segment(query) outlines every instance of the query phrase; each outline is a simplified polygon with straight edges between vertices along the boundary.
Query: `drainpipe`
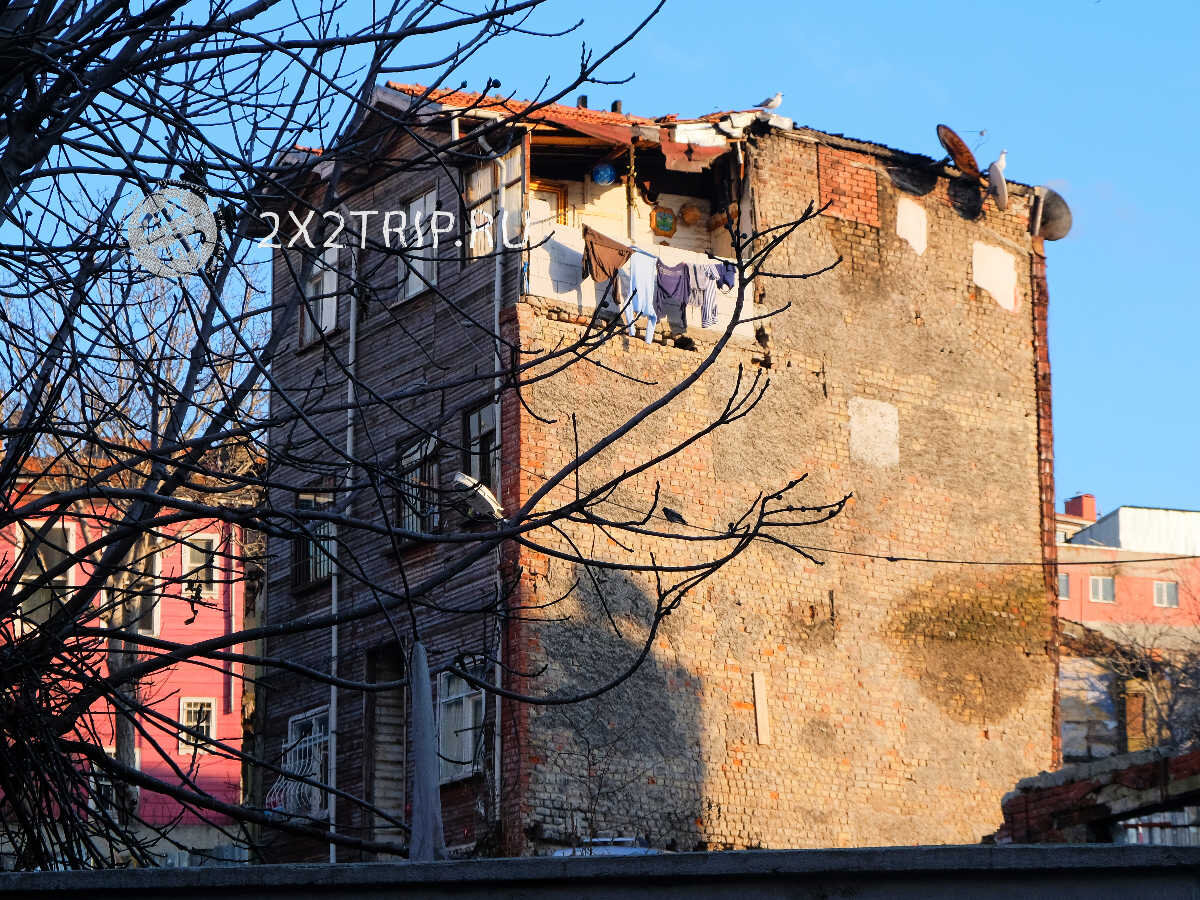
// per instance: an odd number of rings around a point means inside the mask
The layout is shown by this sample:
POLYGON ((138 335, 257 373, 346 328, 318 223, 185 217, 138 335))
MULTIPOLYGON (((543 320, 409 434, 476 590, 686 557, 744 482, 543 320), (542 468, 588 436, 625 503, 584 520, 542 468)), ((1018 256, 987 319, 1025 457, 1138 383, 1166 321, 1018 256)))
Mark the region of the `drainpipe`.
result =
MULTIPOLYGON (((497 463, 495 468, 498 482, 495 486, 497 495, 502 496, 500 466, 501 459, 502 435, 500 392, 501 382, 500 374, 501 368, 500 317, 503 279, 501 248, 505 249, 503 230, 499 213, 502 208, 504 195, 504 172, 502 163, 498 158, 495 163, 497 191, 496 254, 493 279, 494 389, 493 409, 494 429, 494 441, 497 463)), ((501 734, 502 698, 495 694, 495 730, 493 742, 493 803, 497 822, 500 821, 501 734)), ((496 649, 495 684, 500 685, 502 647, 501 631, 502 627, 498 618, 496 649)), ((502 590, 499 548, 496 547, 494 579, 497 600, 502 590)), ((528 135, 524 135, 522 142, 522 168, 526 165, 526 149, 529 144, 528 135)), ((521 214, 522 229, 525 220, 521 214)))
MULTIPOLYGON (((347 461, 345 479, 347 502, 349 499, 349 489, 353 481, 354 429, 354 413, 357 336, 358 319, 357 284, 352 284, 350 299, 347 362, 345 453, 347 461)), ((330 639, 331 652, 330 673, 334 680, 338 675, 339 643, 338 615, 340 586, 337 533, 336 521, 330 528, 332 560, 331 585, 331 614, 336 620, 331 626, 330 639)), ((329 697, 328 776, 330 789, 337 789, 338 689, 331 680, 329 697)), ((331 794, 329 801, 329 834, 336 834, 336 798, 331 794)), ((336 863, 337 845, 331 841, 329 845, 329 863, 336 863)), ((357 258, 352 256, 351 274, 353 283, 358 280, 357 258)))

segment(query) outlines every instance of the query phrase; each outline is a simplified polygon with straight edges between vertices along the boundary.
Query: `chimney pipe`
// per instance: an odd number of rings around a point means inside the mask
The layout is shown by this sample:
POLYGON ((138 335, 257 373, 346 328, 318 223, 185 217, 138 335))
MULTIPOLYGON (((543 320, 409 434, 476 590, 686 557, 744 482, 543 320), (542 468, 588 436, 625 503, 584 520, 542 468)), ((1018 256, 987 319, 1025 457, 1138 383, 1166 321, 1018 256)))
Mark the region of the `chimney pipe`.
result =
POLYGON ((582 94, 578 96, 577 103, 577 107, 586 109, 588 106, 588 99, 586 94, 582 94))
POLYGON ((1064 508, 1066 514, 1085 519, 1092 522, 1097 520, 1096 500, 1094 495, 1085 493, 1071 498, 1065 501, 1064 508))
POLYGON ((611 105, 611 111, 614 113, 622 113, 622 101, 618 99, 613 101, 611 105))

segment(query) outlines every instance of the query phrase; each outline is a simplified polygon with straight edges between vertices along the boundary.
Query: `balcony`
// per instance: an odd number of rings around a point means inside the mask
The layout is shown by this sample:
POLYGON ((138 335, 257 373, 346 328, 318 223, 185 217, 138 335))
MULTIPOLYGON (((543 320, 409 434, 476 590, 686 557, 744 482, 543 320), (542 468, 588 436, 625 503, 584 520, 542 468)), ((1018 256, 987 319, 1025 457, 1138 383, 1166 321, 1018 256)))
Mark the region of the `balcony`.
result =
MULTIPOLYGON (((528 251, 523 294, 551 301, 553 305, 570 313, 590 316, 604 296, 608 283, 582 279, 583 238, 581 227, 561 224, 538 224, 535 219, 531 226, 530 244, 542 243, 528 251)), ((658 321, 658 337, 686 335, 695 339, 717 339, 727 328, 732 318, 738 292, 736 286, 731 290, 717 292, 717 318, 714 327, 701 328, 699 308, 688 307, 686 326, 678 308, 668 308, 666 319, 670 328, 664 328, 663 320, 658 321)), ((682 247, 646 243, 638 245, 657 256, 668 266, 683 263, 708 263, 712 261, 708 253, 682 247)), ((748 321, 763 311, 752 301, 748 292, 740 323, 734 329, 734 335, 752 342, 755 338, 756 322, 748 321)), ((619 223, 610 219, 598 219, 590 225, 617 240, 626 240, 619 223)), ((623 299, 629 297, 628 264, 620 273, 623 299)), ((609 308, 617 309, 609 298, 609 308)))
POLYGON ((285 754, 284 768, 288 774, 278 778, 267 792, 265 803, 266 808, 282 815, 310 818, 325 818, 328 813, 328 792, 298 779, 304 778, 323 783, 327 780, 328 766, 328 734, 315 734, 299 740, 289 746, 285 754))

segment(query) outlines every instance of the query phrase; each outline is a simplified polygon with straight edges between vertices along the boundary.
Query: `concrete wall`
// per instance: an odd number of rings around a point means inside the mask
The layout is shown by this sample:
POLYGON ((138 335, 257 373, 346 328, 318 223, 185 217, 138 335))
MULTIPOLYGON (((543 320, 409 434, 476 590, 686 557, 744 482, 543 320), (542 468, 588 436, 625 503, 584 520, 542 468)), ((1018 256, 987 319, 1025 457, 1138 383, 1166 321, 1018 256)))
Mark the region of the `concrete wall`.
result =
POLYGON ((352 897, 558 898, 661 897, 698 898, 926 898, 932 896, 1074 900, 1152 896, 1166 900, 1195 897, 1200 888, 1200 848, 1111 847, 1107 846, 1006 847, 964 847, 688 854, 633 858, 487 860, 409 865, 265 866, 232 869, 128 870, 97 872, 0 874, 0 891, 7 897, 170 898, 219 895, 227 900, 285 896, 292 900, 352 897))
MULTIPOLYGON (((766 398, 748 418, 703 439, 614 495, 613 515, 648 508, 653 492, 697 528, 723 530, 763 491, 808 473, 795 500, 813 505, 854 494, 840 518, 792 535, 800 543, 866 555, 815 554, 823 566, 778 546, 756 546, 690 593, 665 622, 642 669, 611 696, 573 710, 516 709, 511 723, 518 751, 504 761, 518 851, 529 852, 590 832, 640 834, 665 847, 802 847, 975 841, 1000 825, 999 800, 1017 779, 1054 764, 1056 748, 1053 595, 1040 569, 894 562, 885 557, 1052 561, 1054 550, 1043 264, 1027 233, 1030 193, 1017 187, 1006 214, 989 205, 980 217, 964 184, 904 167, 883 151, 853 149, 813 133, 772 133, 751 149, 753 204, 759 228, 796 218, 811 199, 832 200, 831 210, 787 240, 768 266, 772 272, 807 272, 844 257, 836 271, 810 281, 760 279, 756 302, 788 311, 767 323, 762 342, 734 342, 721 362, 670 409, 648 420, 583 475, 587 485, 632 466, 712 420, 730 395, 738 367, 772 379, 766 398)), ((573 454, 572 412, 585 447, 685 375, 709 347, 704 332, 691 331, 697 351, 622 340, 597 359, 652 386, 585 365, 532 387, 523 397, 550 425, 509 404, 505 412, 505 439, 519 433, 521 470, 506 481, 506 505, 514 505, 573 454)), ((622 668, 645 638, 654 587, 642 577, 609 573, 600 589, 618 628, 602 613, 586 574, 525 551, 523 597, 533 605, 581 580, 585 588, 555 613, 571 621, 523 624, 510 647, 517 668, 550 667, 537 692, 589 688, 622 668)), ((572 309, 559 316, 554 303, 526 297, 507 321, 525 346, 553 346, 578 332, 572 309)), ((657 548, 662 565, 693 563, 697 545, 657 548)), ((632 554, 646 561, 648 545, 634 542, 632 554)))

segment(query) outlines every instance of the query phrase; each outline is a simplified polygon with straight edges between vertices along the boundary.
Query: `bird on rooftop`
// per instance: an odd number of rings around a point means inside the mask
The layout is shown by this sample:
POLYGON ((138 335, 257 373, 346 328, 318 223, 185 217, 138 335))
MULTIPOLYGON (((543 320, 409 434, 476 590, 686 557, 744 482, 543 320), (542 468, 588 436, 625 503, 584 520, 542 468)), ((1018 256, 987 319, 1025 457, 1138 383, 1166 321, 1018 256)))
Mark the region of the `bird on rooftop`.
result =
POLYGON ((1006 149, 1003 148, 999 156, 992 165, 996 166, 1001 173, 1005 170, 1006 164, 1006 149))
POLYGON ((782 92, 776 92, 774 95, 754 105, 758 108, 775 109, 781 105, 783 96, 782 92))

